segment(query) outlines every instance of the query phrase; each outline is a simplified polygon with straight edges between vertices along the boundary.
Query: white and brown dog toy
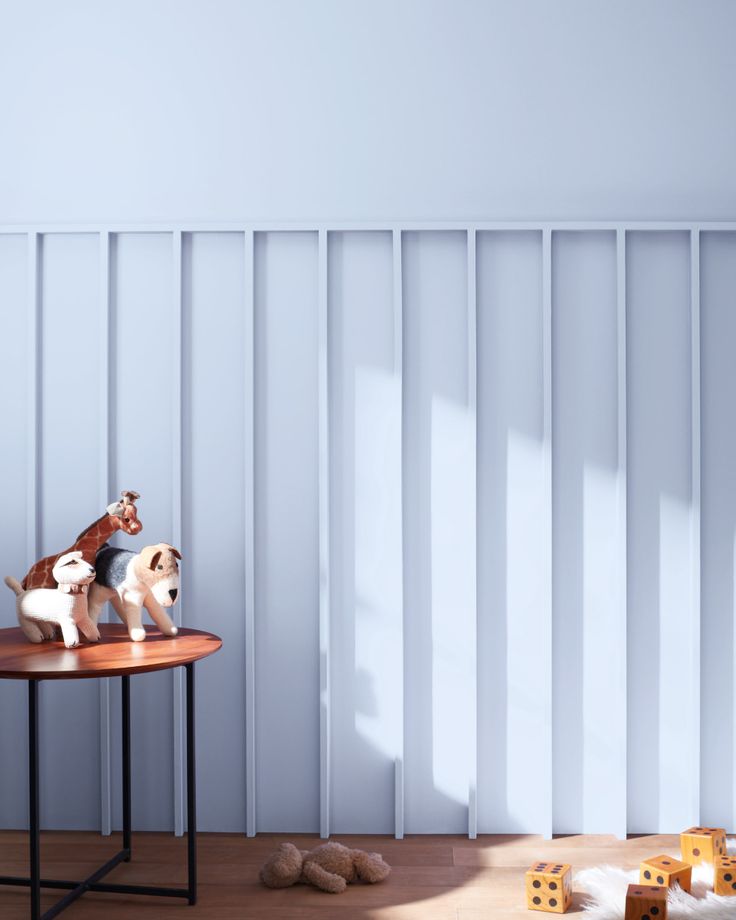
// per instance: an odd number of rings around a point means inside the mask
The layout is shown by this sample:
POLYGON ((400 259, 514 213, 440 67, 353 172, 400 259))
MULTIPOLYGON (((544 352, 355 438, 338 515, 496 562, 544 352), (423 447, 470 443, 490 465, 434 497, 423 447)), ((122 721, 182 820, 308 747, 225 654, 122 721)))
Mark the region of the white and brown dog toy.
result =
POLYGON ((29 642, 39 643, 46 639, 53 639, 57 624, 61 629, 64 643, 68 649, 79 645, 79 630, 89 641, 98 641, 100 637, 96 624, 89 618, 87 590, 95 575, 95 568, 85 561, 81 550, 60 555, 53 568, 53 577, 58 584, 57 588, 33 588, 26 591, 15 578, 7 576, 4 581, 16 594, 16 611, 19 624, 29 642))
POLYGON ((178 630, 164 609, 173 606, 177 599, 179 591, 179 569, 177 560, 182 559, 179 551, 169 544, 161 543, 145 547, 138 553, 109 546, 103 547, 98 553, 96 559, 97 576, 89 591, 89 613, 93 623, 97 625, 103 604, 109 600, 126 627, 132 642, 145 640, 145 630, 142 625, 142 607, 146 609, 163 634, 170 637, 176 636, 178 630))

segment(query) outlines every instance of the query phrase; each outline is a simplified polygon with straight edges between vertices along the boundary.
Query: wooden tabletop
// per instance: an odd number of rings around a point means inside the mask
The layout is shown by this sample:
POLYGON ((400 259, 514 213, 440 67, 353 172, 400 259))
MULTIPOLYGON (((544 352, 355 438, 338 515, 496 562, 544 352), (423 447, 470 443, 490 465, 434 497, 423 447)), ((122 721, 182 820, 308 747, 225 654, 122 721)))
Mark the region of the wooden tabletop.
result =
POLYGON ((146 640, 132 643, 123 624, 100 624, 101 640, 96 643, 84 643, 73 649, 66 649, 62 641, 46 641, 37 644, 29 643, 19 627, 0 629, 0 679, 65 679, 94 678, 127 675, 166 669, 193 662, 210 655, 220 649, 223 641, 215 634, 182 627, 175 638, 164 637, 155 627, 146 626, 146 640))

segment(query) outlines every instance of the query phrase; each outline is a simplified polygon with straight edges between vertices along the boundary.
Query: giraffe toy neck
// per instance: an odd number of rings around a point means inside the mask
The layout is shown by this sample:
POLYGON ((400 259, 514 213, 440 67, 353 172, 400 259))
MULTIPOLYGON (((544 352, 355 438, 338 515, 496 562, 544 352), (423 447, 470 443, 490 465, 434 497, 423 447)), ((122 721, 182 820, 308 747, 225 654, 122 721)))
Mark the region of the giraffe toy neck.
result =
POLYGON ((97 552, 100 548, 121 526, 121 518, 117 516, 106 514, 84 531, 77 539, 72 549, 82 552, 84 560, 94 565, 97 552))

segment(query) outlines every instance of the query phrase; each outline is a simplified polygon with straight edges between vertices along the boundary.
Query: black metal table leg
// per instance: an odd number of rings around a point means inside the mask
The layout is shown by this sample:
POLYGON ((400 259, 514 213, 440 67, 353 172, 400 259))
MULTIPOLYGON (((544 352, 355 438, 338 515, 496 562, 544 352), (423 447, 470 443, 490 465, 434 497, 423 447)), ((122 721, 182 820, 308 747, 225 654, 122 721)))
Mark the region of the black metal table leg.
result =
POLYGON ((81 881, 42 878, 40 865, 39 716, 39 696, 40 678, 28 679, 29 795, 29 825, 30 877, 0 876, 0 885, 16 886, 29 888, 31 896, 31 920, 52 920, 86 892, 98 892, 184 898, 192 905, 196 903, 197 895, 195 721, 195 699, 194 662, 186 664, 186 706, 187 714, 186 731, 188 883, 186 887, 173 888, 145 885, 131 885, 105 882, 101 880, 120 863, 131 859, 131 728, 129 675, 122 675, 122 780, 123 848, 93 873, 81 881), (69 892, 41 915, 41 888, 64 890, 69 892))
POLYGON ((39 802, 39 736, 38 713, 38 680, 28 680, 29 694, 28 703, 29 753, 28 759, 29 767, 29 824, 31 920, 39 920, 40 916, 40 825, 39 802))
POLYGON ((122 677, 121 695, 122 699, 122 806, 123 828, 123 849, 128 852, 125 858, 126 862, 130 861, 131 855, 131 751, 130 708, 130 679, 127 674, 122 677))
POLYGON ((197 895, 196 836, 196 784, 195 761, 195 701, 194 678, 194 662, 186 664, 187 749, 186 753, 187 765, 187 827, 188 849, 188 901, 190 905, 196 904, 197 895))

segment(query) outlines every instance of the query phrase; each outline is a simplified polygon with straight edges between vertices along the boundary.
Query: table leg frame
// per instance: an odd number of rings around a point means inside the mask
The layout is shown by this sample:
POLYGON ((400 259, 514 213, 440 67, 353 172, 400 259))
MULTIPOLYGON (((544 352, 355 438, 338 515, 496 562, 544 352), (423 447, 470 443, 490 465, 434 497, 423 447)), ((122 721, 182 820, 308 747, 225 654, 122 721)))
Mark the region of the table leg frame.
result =
POLYGON ((132 852, 131 809, 130 677, 126 674, 122 678, 122 784, 123 848, 89 877, 80 881, 41 878, 40 855, 39 727, 38 708, 40 680, 34 679, 28 680, 29 784, 29 830, 30 878, 0 876, 0 885, 29 887, 31 897, 30 920, 51 920, 87 891, 179 898, 186 898, 190 905, 196 904, 197 895, 196 846, 196 809, 194 663, 186 664, 187 731, 186 735, 188 838, 187 854, 188 874, 187 887, 164 887, 105 883, 100 880, 120 863, 130 861, 132 852), (67 894, 41 915, 40 896, 43 888, 69 890, 67 894))

